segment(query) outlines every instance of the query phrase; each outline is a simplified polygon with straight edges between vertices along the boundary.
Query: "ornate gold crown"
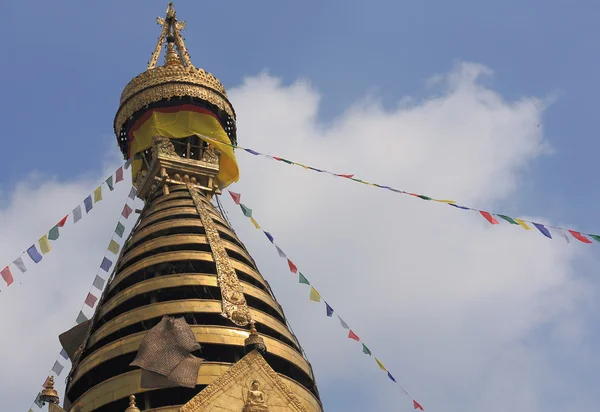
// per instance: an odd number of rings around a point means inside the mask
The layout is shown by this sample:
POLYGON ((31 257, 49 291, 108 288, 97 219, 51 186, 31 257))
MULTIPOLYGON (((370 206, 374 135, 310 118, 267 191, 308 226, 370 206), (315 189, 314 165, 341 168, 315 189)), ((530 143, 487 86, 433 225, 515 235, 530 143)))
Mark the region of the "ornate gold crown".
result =
POLYGON ((181 35, 181 30, 185 28, 185 22, 177 20, 173 4, 169 2, 166 18, 157 17, 157 23, 162 26, 162 31, 146 71, 133 78, 122 92, 119 108, 116 115, 114 125, 116 135, 118 136, 125 122, 139 110, 150 104, 161 100, 187 96, 204 100, 214 105, 235 119, 235 113, 229 101, 224 87, 217 78, 203 69, 193 66, 181 35), (167 41, 167 48, 164 66, 155 67, 165 40, 167 41))

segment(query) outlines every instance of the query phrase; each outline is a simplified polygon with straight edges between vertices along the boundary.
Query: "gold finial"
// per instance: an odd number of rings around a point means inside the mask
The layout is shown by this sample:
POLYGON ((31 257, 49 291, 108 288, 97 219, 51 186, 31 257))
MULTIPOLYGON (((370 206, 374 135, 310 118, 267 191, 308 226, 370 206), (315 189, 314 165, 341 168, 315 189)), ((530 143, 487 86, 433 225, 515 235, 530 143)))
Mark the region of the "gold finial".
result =
POLYGON ((250 320, 250 332, 249 337, 245 340, 245 344, 246 352, 250 352, 255 349, 261 353, 265 353, 267 349, 263 338, 258 335, 255 324, 254 320, 250 320))
POLYGON ((159 55, 165 40, 167 41, 167 52, 165 58, 165 65, 174 65, 177 59, 181 60, 181 65, 192 68, 194 67, 191 61, 180 32, 185 28, 185 21, 177 21, 176 13, 172 2, 169 2, 165 18, 157 17, 157 23, 162 26, 162 31, 150 61, 148 65, 148 69, 152 69, 156 67, 159 55), (177 51, 174 50, 176 46, 177 51))
POLYGON ((137 408, 135 400, 136 399, 134 395, 131 395, 129 398, 130 401, 129 406, 126 410, 125 412, 139 412, 141 411, 137 408))
POLYGON ((54 376, 49 376, 44 385, 44 389, 41 391, 40 398, 41 401, 49 403, 58 404, 59 402, 59 397, 57 392, 54 388, 54 376))

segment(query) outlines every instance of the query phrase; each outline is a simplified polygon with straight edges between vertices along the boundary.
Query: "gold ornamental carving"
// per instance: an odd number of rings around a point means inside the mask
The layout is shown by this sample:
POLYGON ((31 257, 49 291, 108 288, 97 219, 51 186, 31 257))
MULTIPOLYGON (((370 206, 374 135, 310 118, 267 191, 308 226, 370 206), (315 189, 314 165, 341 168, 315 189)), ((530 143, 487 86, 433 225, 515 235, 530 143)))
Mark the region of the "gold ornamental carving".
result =
POLYGON ((242 412, 268 412, 269 410, 267 403, 267 398, 266 393, 260 390, 260 383, 257 379, 251 381, 250 388, 246 392, 244 399, 244 407, 242 412))
POLYGON ((222 295, 222 315, 230 320, 238 326, 246 326, 251 322, 251 318, 249 310, 244 297, 242 288, 225 248, 221 240, 216 226, 211 217, 207 208, 198 192, 188 185, 188 189, 199 214, 206 233, 206 236, 212 252, 216 266, 218 283, 220 287, 222 295))
POLYGON ((152 136, 152 150, 153 158, 155 158, 159 155, 178 156, 176 152, 173 144, 169 138, 161 136, 152 136))

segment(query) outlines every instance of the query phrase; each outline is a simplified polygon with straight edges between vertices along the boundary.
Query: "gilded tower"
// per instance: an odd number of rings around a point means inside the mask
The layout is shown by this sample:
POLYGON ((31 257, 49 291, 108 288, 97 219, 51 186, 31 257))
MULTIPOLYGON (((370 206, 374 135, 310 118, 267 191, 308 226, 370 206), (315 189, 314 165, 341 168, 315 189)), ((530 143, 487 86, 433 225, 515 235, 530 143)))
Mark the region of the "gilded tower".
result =
MULTIPOLYGON (((123 91, 114 123, 118 144, 126 159, 131 161, 132 179, 145 206, 123 249, 92 319, 61 335, 61 342, 73 361, 73 367, 68 377, 64 410, 90 412, 152 411, 163 412, 237 411, 242 412, 322 411, 313 371, 268 284, 259 272, 253 260, 224 217, 212 204, 223 188, 238 179, 239 172, 231 144, 236 144, 236 115, 218 78, 192 64, 180 32, 186 24, 178 19, 170 3, 165 18, 157 18, 162 31, 146 71, 131 80, 123 91), (165 52, 164 65, 157 65, 163 48, 165 52)), ((52 410, 58 410, 58 400, 50 387, 48 397, 52 410)))

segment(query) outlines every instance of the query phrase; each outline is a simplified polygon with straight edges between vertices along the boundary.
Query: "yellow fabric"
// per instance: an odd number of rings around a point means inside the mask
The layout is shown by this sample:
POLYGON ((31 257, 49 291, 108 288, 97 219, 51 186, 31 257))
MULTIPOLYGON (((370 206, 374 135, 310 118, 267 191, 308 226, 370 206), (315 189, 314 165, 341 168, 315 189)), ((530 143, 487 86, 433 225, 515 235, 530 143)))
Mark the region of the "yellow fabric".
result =
POLYGON ((387 371, 383 364, 375 357, 375 359, 377 363, 381 370, 382 369, 383 371, 387 371))
POLYGON ((109 251, 116 255, 119 252, 120 246, 116 241, 112 240, 111 241, 108 248, 109 251))
POLYGON ((253 224, 254 225, 256 229, 260 229, 260 227, 258 223, 255 219, 251 217, 250 219, 253 224))
MULTIPOLYGON (((239 179, 239 171, 235 155, 228 136, 217 119, 210 115, 191 111, 183 110, 175 113, 163 113, 159 111, 153 111, 150 117, 138 129, 133 132, 134 139, 131 143, 130 152, 130 157, 151 147, 153 136, 162 136, 170 138, 184 138, 195 135, 209 143, 221 151, 220 168, 217 178, 222 189, 239 179)), ((133 160, 132 165, 132 175, 134 179, 142 164, 142 160, 133 160)))
POLYGON ((522 227, 526 230, 530 230, 531 229, 523 220, 515 218, 514 220, 522 227))
POLYGON ((50 252, 51 248, 46 234, 43 237, 39 239, 39 243, 40 249, 43 254, 46 254, 50 252))
POLYGON ((102 200, 102 189, 100 185, 94 192, 94 203, 98 203, 97 202, 102 200))
POLYGON ((311 287, 310 294, 309 296, 311 301, 320 302, 321 297, 319 293, 313 288, 315 287, 311 287))

